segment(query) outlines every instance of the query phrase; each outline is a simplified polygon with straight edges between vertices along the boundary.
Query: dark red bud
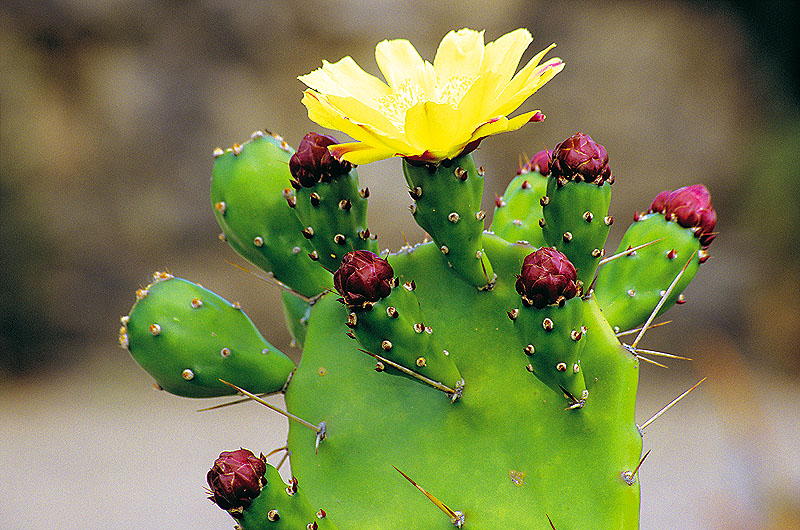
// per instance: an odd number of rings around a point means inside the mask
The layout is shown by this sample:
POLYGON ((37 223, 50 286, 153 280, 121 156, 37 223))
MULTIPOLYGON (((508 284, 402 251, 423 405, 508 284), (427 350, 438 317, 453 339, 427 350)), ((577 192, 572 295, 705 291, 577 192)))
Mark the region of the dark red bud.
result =
POLYGON ((311 132, 304 136, 297 150, 289 161, 289 167, 295 183, 305 187, 312 187, 319 182, 328 182, 341 175, 350 172, 353 166, 349 162, 337 160, 328 150, 328 146, 340 143, 336 139, 330 136, 311 132))
POLYGON ((576 269, 564 254, 552 248, 543 247, 526 256, 522 266, 521 274, 517 276, 516 289, 521 296, 525 305, 534 306, 539 309, 551 304, 556 304, 560 299, 569 300, 578 294, 577 276, 576 269))
POLYGON ((527 163, 526 163, 518 170, 517 174, 519 174, 536 171, 537 172, 544 176, 550 175, 550 163, 553 151, 548 149, 537 152, 527 163))
POLYGON ((334 274, 334 285, 336 289, 344 298, 346 304, 351 307, 362 307, 368 303, 378 301, 390 294, 393 283, 394 271, 387 261, 367 250, 357 250, 345 254, 339 268, 334 274))
POLYGON ((263 456, 257 457, 250 451, 245 448, 229 452, 222 452, 207 475, 207 481, 212 493, 209 498, 221 508, 227 510, 249 506, 252 500, 259 495, 261 489, 265 483, 266 461, 263 456))
POLYGON ((680 188, 673 191, 664 191, 658 194, 652 201, 649 212, 656 212, 664 214, 667 219, 673 219, 685 228, 698 228, 695 234, 700 240, 703 249, 707 248, 716 236, 714 230, 716 223, 716 214, 711 203, 710 193, 704 185, 698 184, 680 188))
POLYGON ((605 182, 612 183, 611 176, 611 170, 608 164, 609 160, 606 150, 602 145, 593 141, 591 137, 583 133, 579 132, 555 146, 551 159, 550 170, 554 177, 567 180, 583 181, 601 184, 605 182))

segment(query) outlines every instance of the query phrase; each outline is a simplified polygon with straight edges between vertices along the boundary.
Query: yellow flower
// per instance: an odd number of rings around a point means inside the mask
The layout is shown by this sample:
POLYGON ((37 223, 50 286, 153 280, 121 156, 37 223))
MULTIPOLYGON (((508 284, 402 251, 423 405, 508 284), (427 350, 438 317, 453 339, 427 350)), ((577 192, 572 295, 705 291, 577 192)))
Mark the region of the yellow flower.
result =
POLYGON ((376 61, 387 83, 363 71, 349 55, 334 64, 323 60, 323 67, 298 78, 308 86, 302 101, 307 108, 310 119, 327 128, 340 130, 358 141, 330 146, 334 155, 357 165, 396 156, 431 163, 453 158, 474 148, 484 137, 518 129, 530 121, 541 121, 545 116, 538 110, 508 118, 527 98, 563 69, 564 63, 557 57, 539 64, 552 45, 535 56, 515 75, 521 57, 533 39, 526 29, 515 30, 486 45, 482 31, 464 29, 448 33, 439 45, 433 64, 423 60, 408 40, 385 40, 376 45, 376 61))

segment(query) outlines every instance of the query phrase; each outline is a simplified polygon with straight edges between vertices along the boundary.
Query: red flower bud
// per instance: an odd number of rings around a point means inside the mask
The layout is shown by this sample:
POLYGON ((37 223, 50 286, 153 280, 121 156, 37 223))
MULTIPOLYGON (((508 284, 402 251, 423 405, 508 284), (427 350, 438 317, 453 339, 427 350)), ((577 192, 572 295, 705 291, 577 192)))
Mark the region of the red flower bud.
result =
POLYGON ((207 475, 207 481, 211 490, 209 498, 221 508, 227 510, 249 506, 252 500, 258 496, 265 482, 264 476, 266 472, 266 460, 263 456, 257 457, 250 451, 245 448, 230 452, 222 452, 207 475))
POLYGON ((526 172, 537 172, 544 176, 550 175, 550 163, 553 151, 548 149, 546 149, 536 153, 532 158, 519 169, 517 173, 518 175, 526 172))
POLYGON ((534 306, 539 309, 552 304, 575 297, 578 293, 577 276, 576 269, 564 254, 552 248, 542 247, 526 257, 522 265, 521 274, 517 275, 516 290, 522 297, 523 303, 527 306, 534 306))
POLYGON ((346 304, 352 307, 358 306, 362 307, 371 302, 376 302, 389 295, 393 284, 394 271, 387 261, 367 250, 357 250, 345 254, 339 268, 334 274, 334 286, 343 297, 346 304))
POLYGON ((328 182, 334 178, 347 173, 352 169, 352 164, 346 161, 339 161, 328 151, 328 146, 340 143, 336 139, 330 136, 311 132, 304 136, 297 150, 291 158, 289 164, 290 170, 296 184, 306 187, 312 187, 319 182, 328 182))
POLYGON ((716 236, 713 232, 716 224, 716 214, 711 203, 710 194, 705 185, 698 184, 680 188, 673 191, 663 191, 654 198, 648 212, 658 212, 664 214, 667 220, 674 220, 686 228, 697 228, 695 234, 700 240, 703 249, 707 248, 716 236))
POLYGON ((591 137, 580 132, 563 141, 554 148, 552 157, 550 170, 554 176, 562 180, 570 180, 591 182, 600 185, 607 181, 610 185, 613 181, 608 163, 609 159, 605 147, 593 141, 591 137))

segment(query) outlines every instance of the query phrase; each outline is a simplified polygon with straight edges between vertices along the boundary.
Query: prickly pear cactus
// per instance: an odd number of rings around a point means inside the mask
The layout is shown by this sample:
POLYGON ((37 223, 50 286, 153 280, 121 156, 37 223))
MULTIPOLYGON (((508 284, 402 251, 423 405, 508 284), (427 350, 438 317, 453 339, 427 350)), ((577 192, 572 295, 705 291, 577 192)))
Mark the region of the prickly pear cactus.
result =
POLYGON ((299 78, 309 86, 303 100, 313 121, 349 133, 356 141, 346 144, 316 133, 305 136, 295 153, 280 136, 256 132, 247 142, 216 150, 210 201, 225 238, 238 253, 271 276, 284 292, 284 310, 290 330, 303 351, 297 367, 258 333, 241 309, 196 284, 158 272, 142 291, 120 329, 120 342, 165 391, 188 397, 285 393, 292 480, 288 485, 266 460, 244 449, 222 453, 208 475, 210 498, 233 516, 239 529, 444 529, 453 525, 480 530, 520 528, 569 530, 638 529, 643 428, 634 419, 641 352, 637 345, 656 317, 674 303, 707 256, 716 220, 707 189, 693 185, 658 195, 645 214, 637 214, 615 255, 606 255, 612 174, 605 148, 581 132, 536 155, 495 202, 494 223, 488 231, 482 209, 483 169, 476 167, 471 151, 485 138, 544 118, 538 111, 509 119, 507 115, 564 67, 558 58, 540 64, 544 51, 513 75, 531 34, 520 29, 484 46, 482 33, 463 30, 446 35, 432 65, 422 61, 407 41, 383 41, 375 52, 387 84, 365 73, 348 57, 299 78), (411 213, 431 240, 378 255, 375 237, 366 226, 367 188, 360 188, 354 165, 398 155, 412 200, 411 213))

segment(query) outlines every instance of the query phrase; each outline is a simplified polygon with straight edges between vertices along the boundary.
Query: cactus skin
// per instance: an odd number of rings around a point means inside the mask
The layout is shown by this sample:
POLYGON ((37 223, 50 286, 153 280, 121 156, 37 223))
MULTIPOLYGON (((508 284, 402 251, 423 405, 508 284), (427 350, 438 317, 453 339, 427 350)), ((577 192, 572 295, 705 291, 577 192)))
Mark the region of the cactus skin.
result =
POLYGON ((168 392, 185 397, 211 397, 235 394, 232 389, 218 380, 223 379, 255 393, 279 392, 286 384, 295 367, 293 361, 264 339, 238 304, 232 304, 201 286, 165 273, 155 273, 153 283, 137 293, 137 299, 128 316, 123 318, 123 327, 120 331, 120 340, 140 366, 153 376, 160 387, 168 392))
MULTIPOLYGON (((348 162, 340 163, 327 154, 328 164, 321 164, 310 155, 299 157, 299 152, 292 156, 290 164, 294 178, 291 183, 295 190, 295 197, 288 199, 301 224, 303 236, 308 239, 315 252, 313 259, 330 272, 338 268, 344 254, 353 250, 367 250, 377 252, 376 236, 369 231, 366 220, 368 189, 360 190, 357 172, 348 162), (330 174, 321 175, 317 180, 310 178, 321 172, 320 165, 336 166, 330 174)), ((312 137, 326 140, 322 145, 328 145, 328 141, 336 142, 332 138, 310 133, 301 141, 301 149, 305 154, 311 149, 305 147, 313 143, 312 137)))
POLYGON ((412 199, 416 202, 411 207, 413 216, 418 225, 428 232, 447 259, 448 264, 467 282, 480 289, 490 288, 495 278, 494 271, 482 248, 485 212, 481 209, 484 179, 481 171, 477 170, 471 154, 463 154, 447 164, 443 163, 436 166, 411 164, 408 160, 403 160, 403 171, 412 199))
POLYGON ((295 345, 302 348, 303 346, 310 316, 310 303, 285 290, 282 294, 282 305, 284 312, 284 316, 287 327, 291 335, 295 345))
POLYGON ((639 482, 630 487, 620 478, 620 471, 634 469, 640 457, 642 440, 634 422, 635 391, 638 377, 638 361, 619 344, 592 299, 582 301, 587 332, 582 364, 591 396, 583 409, 566 411, 564 398, 526 372, 527 359, 506 311, 520 300, 513 284, 520 264, 531 249, 488 235, 483 240, 499 278, 491 293, 479 292, 453 272, 433 242, 387 257, 402 283, 413 278, 422 309, 467 382, 462 399, 452 405, 429 388, 407 378, 387 377, 372 370, 373 361, 346 337, 347 308, 336 302, 335 294, 323 296, 314 306, 302 359, 286 395, 288 409, 312 422, 330 418, 329 435, 315 455, 313 431, 292 425, 289 432, 293 472, 305 480, 309 497, 330 508, 330 513, 342 528, 421 529, 452 528, 446 517, 393 470, 394 464, 444 503, 467 514, 465 527, 486 530, 500 528, 548 528, 547 515, 559 530, 635 528, 639 509, 639 482))
POLYGON ((544 247, 527 256, 515 286, 522 299, 521 307, 516 307, 508 313, 525 347, 523 351, 531 359, 527 369, 549 387, 562 394, 568 400, 570 408, 579 408, 584 406, 588 393, 580 366, 580 356, 586 341, 582 340, 586 330, 583 320, 584 305, 580 299, 576 282, 576 270, 563 254, 553 249, 544 247))
POLYGON ((291 193, 288 163, 294 152, 282 138, 258 132, 253 134, 251 141, 237 145, 225 151, 217 150, 215 160, 210 195, 216 218, 223 231, 224 238, 239 255, 307 297, 312 297, 331 287, 331 275, 308 257, 314 249, 302 235, 302 226, 288 205, 286 195, 291 193))
POLYGON ((551 151, 545 150, 538 153, 524 166, 520 170, 517 176, 510 182, 502 196, 497 198, 495 202, 496 206, 491 229, 496 235, 510 242, 526 242, 535 247, 546 246, 541 227, 543 220, 541 198, 546 195, 549 170, 549 159, 551 151))
POLYGON ((583 318, 584 303, 580 298, 573 298, 560 305, 556 304, 540 309, 533 307, 522 307, 514 321, 521 342, 526 346, 522 349, 530 361, 529 370, 543 383, 566 398, 570 406, 582 407, 588 397, 588 393, 581 368, 581 354, 586 341, 582 340, 585 329, 583 318))
POLYGON ((564 253, 578 270, 578 279, 588 288, 594 277, 613 219, 608 214, 611 198, 611 185, 613 181, 607 166, 608 155, 604 156, 605 164, 596 158, 605 153, 605 149, 583 133, 577 133, 554 147, 546 194, 542 200, 543 218, 542 230, 546 243, 564 253), (582 151, 582 155, 574 156, 582 151))
POLYGON ((349 336, 357 340, 364 350, 388 360, 378 362, 375 370, 415 377, 411 373, 400 371, 404 368, 428 378, 435 383, 443 383, 453 392, 448 392, 454 402, 460 396, 464 382, 456 366, 434 336, 432 328, 426 325, 418 300, 414 294, 415 284, 411 281, 399 284, 390 265, 378 256, 366 251, 354 251, 345 255, 341 266, 334 275, 334 284, 342 297, 339 301, 347 306, 349 311, 346 324, 351 330, 349 336), (387 363, 397 363, 398 367, 387 363))
POLYGON ((336 530, 336 526, 332 523, 324 509, 314 508, 295 479, 289 485, 284 482, 276 468, 267 463, 264 484, 259 494, 246 506, 239 510, 229 510, 241 530, 299 530, 303 529, 314 530, 336 530))
POLYGON ((663 215, 653 213, 638 217, 627 230, 615 254, 623 253, 628 249, 663 238, 662 240, 604 265, 599 270, 595 287, 595 294, 606 318, 613 327, 624 331, 641 325, 649 317, 662 295, 690 257, 694 257, 658 313, 661 314, 677 302, 681 294, 698 272, 701 257, 705 255, 698 239, 690 229, 682 227, 676 222, 666 220, 663 215))

